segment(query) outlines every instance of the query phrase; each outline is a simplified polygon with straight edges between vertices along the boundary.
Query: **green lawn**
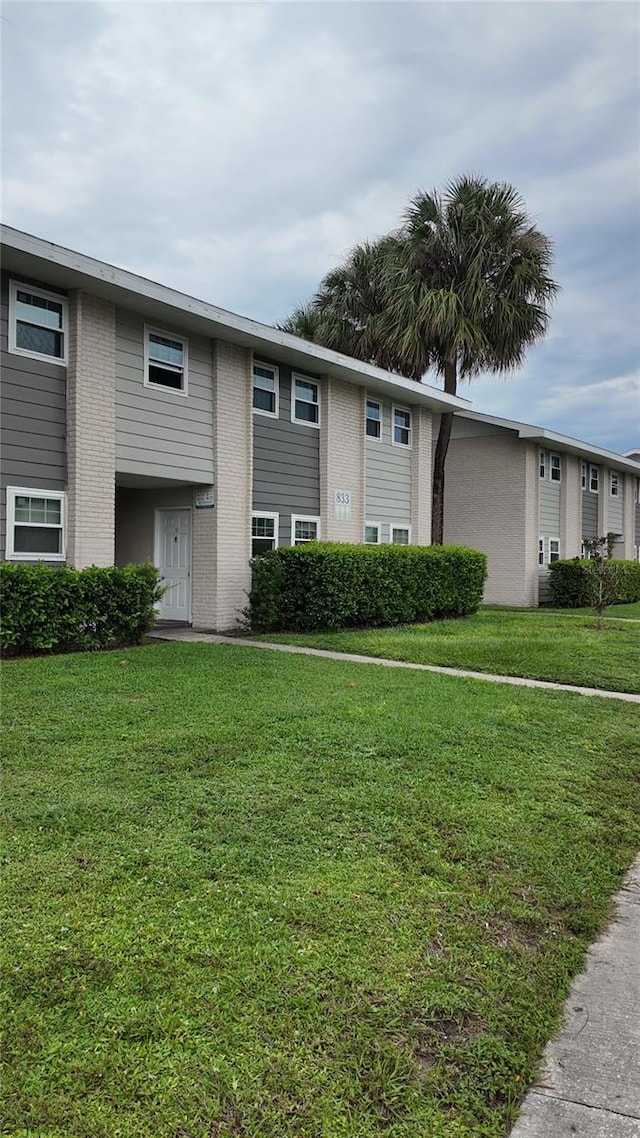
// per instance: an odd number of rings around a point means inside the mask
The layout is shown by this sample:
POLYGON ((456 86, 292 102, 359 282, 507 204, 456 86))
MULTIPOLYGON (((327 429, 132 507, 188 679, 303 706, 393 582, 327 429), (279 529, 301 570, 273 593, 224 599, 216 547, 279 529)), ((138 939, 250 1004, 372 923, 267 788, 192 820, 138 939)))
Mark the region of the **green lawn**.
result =
POLYGON ((228 646, 164 643, 122 652, 9 662, 4 679, 6 852, 3 992, 5 1007, 4 1135, 36 1138, 497 1138, 508 1130, 584 952, 610 910, 610 899, 640 843, 640 754, 637 706, 228 646))
POLYGON ((303 634, 265 634, 261 639, 413 662, 455 667, 621 691, 640 693, 640 624, 608 620, 601 631, 596 630, 593 615, 559 614, 544 610, 487 609, 468 618, 386 628, 303 634))

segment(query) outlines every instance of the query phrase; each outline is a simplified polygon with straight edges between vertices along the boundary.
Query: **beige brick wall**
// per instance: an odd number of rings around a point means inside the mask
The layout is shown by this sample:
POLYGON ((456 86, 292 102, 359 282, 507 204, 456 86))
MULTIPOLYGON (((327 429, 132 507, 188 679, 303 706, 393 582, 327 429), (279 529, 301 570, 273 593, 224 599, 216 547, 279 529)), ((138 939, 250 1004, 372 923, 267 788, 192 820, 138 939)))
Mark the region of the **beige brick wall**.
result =
POLYGON ((581 548, 582 515, 581 462, 579 457, 567 454, 563 456, 562 480, 560 486, 561 497, 560 502, 561 519, 560 540, 560 551, 562 559, 580 556, 581 548))
POLYGON ((215 508, 194 511, 192 577, 192 613, 194 625, 224 630, 236 627, 242 610, 246 606, 250 580, 251 477, 252 465, 251 351, 219 340, 213 347, 213 425, 215 488, 215 508))
POLYGON ((445 486, 445 542, 465 545, 484 551, 488 557, 488 576, 484 596, 484 602, 510 605, 537 605, 537 532, 538 520, 537 447, 525 445, 511 434, 489 436, 455 439, 451 441, 447 458, 445 486))
POLYGON ((624 497, 623 504, 624 513, 623 518, 623 525, 624 543, 621 555, 626 559, 633 560, 635 539, 635 504, 634 500, 635 482, 635 475, 625 473, 622 477, 624 497))
POLYGON ((428 545, 431 541, 432 468, 432 435, 433 431, 432 416, 426 408, 414 406, 412 410, 413 428, 413 443, 411 457, 411 543, 418 545, 428 545))
POLYGON ((68 562, 79 568, 94 564, 104 566, 112 565, 114 561, 115 485, 115 310, 112 304, 82 292, 77 292, 70 297, 69 357, 67 397, 68 527, 68 562))
POLYGON ((321 535, 324 540, 361 543, 364 539, 364 401, 362 389, 342 381, 326 377, 322 384, 320 441, 319 439, 321 535), (350 494, 351 518, 336 518, 335 495, 337 491, 344 491, 350 494))

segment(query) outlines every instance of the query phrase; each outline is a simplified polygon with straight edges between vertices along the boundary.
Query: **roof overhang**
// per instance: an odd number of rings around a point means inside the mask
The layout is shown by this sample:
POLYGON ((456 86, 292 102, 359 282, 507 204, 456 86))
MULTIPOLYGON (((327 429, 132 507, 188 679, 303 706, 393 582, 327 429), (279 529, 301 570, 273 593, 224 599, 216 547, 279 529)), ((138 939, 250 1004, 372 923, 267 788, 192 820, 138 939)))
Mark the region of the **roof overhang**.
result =
POLYGON ((421 404, 437 412, 464 410, 470 406, 469 400, 451 396, 426 384, 413 381, 304 340, 285 332, 227 311, 127 271, 6 226, 2 226, 2 265, 4 269, 65 290, 80 289, 138 313, 146 319, 168 326, 179 325, 180 330, 222 340, 249 348, 256 354, 271 357, 302 371, 329 375, 399 401, 421 404))
POLYGON ((564 452, 574 454, 582 458, 592 459, 598 462, 613 466, 618 470, 625 470, 640 476, 640 463, 622 455, 538 426, 466 410, 460 413, 458 417, 513 431, 521 438, 526 439, 548 448, 554 447, 564 452))

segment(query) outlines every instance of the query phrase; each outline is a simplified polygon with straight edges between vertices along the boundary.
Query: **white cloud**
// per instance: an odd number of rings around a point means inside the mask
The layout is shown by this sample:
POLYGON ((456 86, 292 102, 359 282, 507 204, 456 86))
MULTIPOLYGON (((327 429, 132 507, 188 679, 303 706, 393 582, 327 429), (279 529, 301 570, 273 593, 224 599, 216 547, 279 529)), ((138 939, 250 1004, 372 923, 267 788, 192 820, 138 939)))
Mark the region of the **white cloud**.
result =
MULTIPOLYGON (((312 292, 320 277, 355 243, 390 229, 410 195, 469 169, 515 182, 538 222, 557 242, 558 273, 564 289, 556 307, 548 341, 531 353, 524 371, 508 383, 483 379, 468 390, 477 405, 527 419, 531 408, 556 416, 567 434, 585 399, 545 408, 537 393, 561 379, 563 389, 580 391, 631 373, 640 352, 635 307, 638 297, 640 155, 636 135, 638 29, 633 5, 622 3, 216 3, 51 3, 5 4, 4 209, 8 222, 263 320, 276 320, 312 292)), ((620 418, 605 430, 627 442, 629 392, 615 389, 606 396, 620 418)))

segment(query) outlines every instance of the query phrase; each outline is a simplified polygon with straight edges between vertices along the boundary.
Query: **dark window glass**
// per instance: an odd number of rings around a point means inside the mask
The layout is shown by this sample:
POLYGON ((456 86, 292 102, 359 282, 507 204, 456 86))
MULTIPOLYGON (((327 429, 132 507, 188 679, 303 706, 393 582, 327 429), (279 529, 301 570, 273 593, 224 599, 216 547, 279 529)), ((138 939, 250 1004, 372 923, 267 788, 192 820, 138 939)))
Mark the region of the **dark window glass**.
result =
POLYGON ((58 358, 63 358, 63 340, 62 333, 22 322, 18 320, 16 324, 16 346, 27 351, 58 358))

